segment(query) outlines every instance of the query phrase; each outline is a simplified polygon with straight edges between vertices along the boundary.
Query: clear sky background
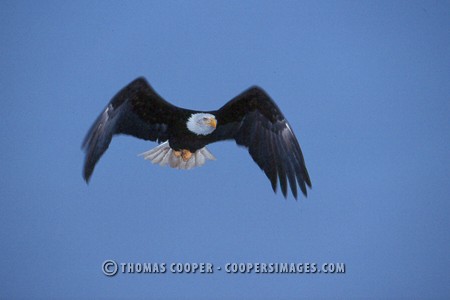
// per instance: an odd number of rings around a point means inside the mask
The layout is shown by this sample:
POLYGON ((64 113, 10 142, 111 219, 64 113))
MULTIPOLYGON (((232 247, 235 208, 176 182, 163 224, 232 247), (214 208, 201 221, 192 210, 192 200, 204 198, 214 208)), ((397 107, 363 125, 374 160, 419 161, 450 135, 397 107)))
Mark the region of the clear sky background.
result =
POLYGON ((450 1, 6 1, 0 1, 0 102, 1 175, 0 196, 0 297, 86 298, 115 297, 256 298, 367 297, 448 298, 450 294, 450 221, 450 1), (183 107, 202 110, 214 110, 251 85, 258 84, 270 94, 285 114, 300 142, 314 186, 307 198, 287 199, 272 192, 269 181, 244 150, 229 141, 208 147, 218 160, 188 172, 154 166, 136 155, 157 145, 125 136, 116 137, 98 165, 88 186, 81 177, 84 155, 80 148, 85 134, 111 97, 134 78, 143 75, 166 100, 183 107), (228 262, 284 262, 309 263, 345 262, 346 274, 228 274, 222 270, 209 275, 145 274, 119 274, 111 278, 102 274, 101 263, 108 258, 121 262, 210 262, 219 267, 228 262))

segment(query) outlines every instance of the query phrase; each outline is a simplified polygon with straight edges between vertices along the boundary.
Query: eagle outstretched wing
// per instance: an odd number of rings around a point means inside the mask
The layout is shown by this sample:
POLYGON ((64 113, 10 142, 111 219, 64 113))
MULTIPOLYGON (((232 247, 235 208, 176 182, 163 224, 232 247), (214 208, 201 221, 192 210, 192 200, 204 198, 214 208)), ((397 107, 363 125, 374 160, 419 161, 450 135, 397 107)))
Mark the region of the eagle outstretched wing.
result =
POLYGON ((265 91, 258 87, 252 87, 230 101, 217 111, 212 113, 216 115, 218 126, 212 135, 218 140, 234 139, 238 145, 245 146, 253 159, 264 172, 271 182, 273 190, 276 191, 278 178, 284 198, 287 196, 287 180, 290 186, 293 196, 297 199, 297 182, 305 197, 307 193, 306 184, 311 188, 311 183, 300 146, 289 124, 278 107, 265 91))
POLYGON ((134 80, 115 95, 94 123, 87 134, 82 145, 86 154, 83 173, 84 179, 88 182, 99 159, 107 149, 114 134, 125 134, 134 136, 141 139, 161 142, 169 138, 170 130, 169 125, 177 115, 179 108, 167 102, 155 92, 144 78, 141 77, 134 80))

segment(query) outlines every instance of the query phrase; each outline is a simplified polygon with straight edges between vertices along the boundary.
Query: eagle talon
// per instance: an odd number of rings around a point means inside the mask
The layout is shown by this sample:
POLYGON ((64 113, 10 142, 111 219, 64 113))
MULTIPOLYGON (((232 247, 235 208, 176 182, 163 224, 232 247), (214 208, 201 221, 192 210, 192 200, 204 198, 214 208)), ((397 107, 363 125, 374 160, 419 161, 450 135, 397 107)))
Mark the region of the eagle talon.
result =
POLYGON ((182 151, 181 157, 182 155, 182 159, 186 162, 191 158, 193 154, 189 150, 185 149, 184 149, 182 151))
POLYGON ((181 152, 182 151, 176 151, 174 150, 173 152, 175 157, 180 157, 182 155, 181 152))

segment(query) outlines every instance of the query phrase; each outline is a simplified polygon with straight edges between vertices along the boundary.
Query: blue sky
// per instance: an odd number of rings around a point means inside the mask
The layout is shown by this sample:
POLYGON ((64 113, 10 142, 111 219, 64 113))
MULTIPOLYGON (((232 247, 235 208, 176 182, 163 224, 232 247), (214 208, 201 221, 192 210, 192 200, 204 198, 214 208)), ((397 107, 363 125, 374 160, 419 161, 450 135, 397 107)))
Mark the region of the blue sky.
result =
POLYGON ((2 1, 0 5, 1 160, 0 219, 1 252, 0 297, 5 298, 25 297, 58 298, 152 298, 332 298, 336 297, 397 298, 449 298, 449 276, 450 144, 450 5, 448 1, 128 1, 2 1), (201 110, 214 110, 251 85, 261 85, 280 106, 300 141, 313 185, 307 199, 286 199, 271 191, 270 183, 245 151, 229 141, 208 147, 218 159, 192 171, 180 171, 153 165, 137 156, 156 144, 122 136, 116 137, 98 165, 89 186, 80 177, 84 155, 80 148, 84 135, 111 97, 130 81, 142 74, 165 99, 179 106, 201 110), (211 262, 218 267, 228 263, 346 263, 346 274, 228 274, 222 270, 211 274, 119 274, 109 278, 101 272, 101 263, 106 260, 135 263, 211 262))

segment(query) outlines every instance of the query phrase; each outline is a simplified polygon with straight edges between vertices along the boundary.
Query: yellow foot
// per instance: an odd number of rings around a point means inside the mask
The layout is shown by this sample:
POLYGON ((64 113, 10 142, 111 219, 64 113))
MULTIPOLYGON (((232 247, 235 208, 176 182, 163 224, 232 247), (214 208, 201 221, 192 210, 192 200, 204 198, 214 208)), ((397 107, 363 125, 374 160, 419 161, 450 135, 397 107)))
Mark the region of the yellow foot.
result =
POLYGON ((186 162, 191 158, 193 154, 189 150, 185 149, 184 149, 182 151, 181 157, 182 155, 182 159, 186 162))
POLYGON ((174 150, 173 152, 175 156, 176 157, 180 157, 182 155, 181 151, 176 151, 174 150))

